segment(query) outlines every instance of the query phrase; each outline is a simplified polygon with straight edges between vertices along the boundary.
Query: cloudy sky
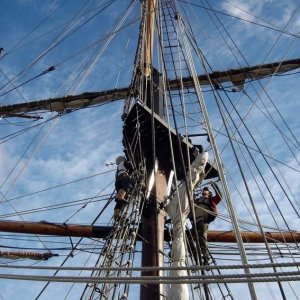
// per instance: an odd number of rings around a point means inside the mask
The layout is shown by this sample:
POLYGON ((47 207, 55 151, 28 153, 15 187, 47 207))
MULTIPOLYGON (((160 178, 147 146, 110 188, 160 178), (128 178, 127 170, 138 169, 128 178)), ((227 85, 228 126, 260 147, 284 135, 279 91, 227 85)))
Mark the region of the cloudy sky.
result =
MULTIPOLYGON (((90 91, 100 91, 126 87, 130 84, 138 35, 140 16, 140 1, 136 1, 122 22, 121 18, 130 6, 131 1, 61 0, 0 0, 0 45, 3 49, 0 58, 0 106, 83 93, 90 91), (51 66, 55 66, 55 70, 42 76, 51 66), (108 36, 113 38, 108 44, 108 36)), ((0 120, 0 187, 2 203, 1 216, 3 220, 45 221, 90 224, 101 210, 114 187, 114 166, 109 164, 122 152, 122 119, 123 101, 81 110, 54 118, 55 114, 45 113, 42 120, 10 118, 0 120), (58 209, 53 206, 87 198, 78 204, 58 209)), ((241 167, 247 179, 247 185, 243 182, 241 173, 230 146, 210 87, 202 87, 217 143, 224 167, 232 202, 243 229, 258 231, 247 187, 251 190, 251 197, 267 232, 280 228, 295 230, 299 228, 300 157, 299 152, 299 69, 284 76, 276 76, 245 84, 243 92, 231 93, 232 82, 224 83, 224 90, 218 92, 224 106, 222 110, 228 121, 230 134, 236 142, 235 149, 241 161, 241 167), (249 153, 244 146, 238 147, 242 143, 247 143, 249 153), (236 133, 238 127, 241 137, 236 133)), ((219 71, 298 58, 300 51, 300 12, 298 0, 253 0, 248 2, 235 0, 197 1, 176 1, 179 7, 192 25, 195 38, 210 71, 219 71)), ((35 247, 39 250, 70 247, 70 241, 48 237, 41 242, 37 237, 15 236, 3 232, 0 250, 4 251, 15 245, 21 249, 35 247)), ((24 299, 35 299, 44 283, 27 283, 22 281, 0 280, 0 299, 16 299, 22 293, 24 299)), ((67 294, 72 285, 56 284, 46 290, 41 299, 53 299, 54 295, 59 299, 75 299, 83 286, 77 287, 67 294)), ((220 217, 211 228, 232 230, 227 201, 223 201, 220 207, 220 217)), ((96 225, 107 225, 110 220, 113 208, 111 204, 96 225)), ((48 265, 59 265, 69 251, 57 251, 61 256, 48 261, 48 265)), ((1 259, 1 264, 16 264, 32 265, 32 261, 9 261, 1 259)), ((258 284, 257 289, 263 295, 278 297, 258 284)), ((197 73, 204 74, 204 69, 196 60, 197 73)), ((78 252, 80 259, 71 261, 69 265, 77 265, 83 261, 78 252)), ((192 142, 203 143, 209 149, 208 142, 195 138, 192 142)), ((220 265, 229 262, 217 255, 220 265)), ((294 292, 288 287, 288 295, 295 297, 294 292)), ((2 270, 11 274, 19 270, 2 270)), ((299 287, 293 289, 300 294, 299 287)), ((159 52, 159 46, 153 52, 159 52)))

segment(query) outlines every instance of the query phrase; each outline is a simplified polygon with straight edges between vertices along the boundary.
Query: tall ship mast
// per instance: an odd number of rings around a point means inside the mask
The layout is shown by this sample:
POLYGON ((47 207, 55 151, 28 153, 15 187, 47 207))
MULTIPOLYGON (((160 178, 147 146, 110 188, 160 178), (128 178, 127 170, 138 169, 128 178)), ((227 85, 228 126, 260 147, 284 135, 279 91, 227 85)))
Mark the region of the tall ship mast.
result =
MULTIPOLYGON (((295 30, 299 21, 299 7, 291 0, 285 3, 286 23, 280 25, 267 19, 265 13, 271 10, 273 18, 284 9, 280 6, 269 7, 267 0, 256 7, 228 1, 200 2, 160 0, 116 1, 89 1, 81 5, 62 1, 41 4, 41 10, 32 11, 33 7, 24 7, 39 20, 24 31, 12 28, 6 29, 20 34, 6 47, 1 47, 0 64, 2 74, 0 91, 1 141, 1 191, 2 213, 0 223, 1 299, 15 299, 21 295, 26 299, 164 299, 177 300, 200 299, 268 299, 298 299, 300 274, 299 267, 299 137, 297 91, 300 64, 299 51, 299 36, 295 30), (208 186, 221 196, 218 210, 207 211, 214 219, 208 226, 206 251, 199 235, 197 201, 208 186), (120 156, 130 164, 130 187, 126 192, 126 200, 116 215, 119 193, 115 181, 120 171, 115 158, 120 156)), ((12 19, 21 7, 15 3, 8 10, 12 19)))

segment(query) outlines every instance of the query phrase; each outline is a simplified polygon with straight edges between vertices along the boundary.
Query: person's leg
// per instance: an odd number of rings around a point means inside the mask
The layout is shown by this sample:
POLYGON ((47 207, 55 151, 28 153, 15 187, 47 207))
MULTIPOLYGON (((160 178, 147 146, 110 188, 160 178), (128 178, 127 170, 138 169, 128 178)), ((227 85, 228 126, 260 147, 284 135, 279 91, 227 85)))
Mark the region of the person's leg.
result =
POLYGON ((114 200, 116 201, 116 205, 115 205, 113 218, 116 220, 119 220, 120 219, 122 215, 123 207, 127 205, 127 201, 125 202, 122 200, 114 200))
POLYGON ((116 200, 121 201, 126 201, 125 197, 126 193, 126 191, 127 190, 122 189, 118 190, 116 197, 116 200))
POLYGON ((201 252, 203 258, 204 264, 207 264, 209 256, 209 254, 207 244, 207 238, 208 224, 202 219, 197 222, 197 229, 199 240, 201 252))
POLYGON ((117 178, 116 185, 117 191, 116 200, 117 201, 123 201, 124 203, 128 203, 128 201, 125 197, 130 185, 130 179, 128 175, 122 174, 117 178))
POLYGON ((208 225, 208 223, 204 223, 203 234, 204 239, 205 243, 205 248, 204 246, 202 251, 203 253, 203 262, 204 264, 208 264, 209 258, 209 254, 207 242, 208 225))
POLYGON ((197 251, 195 242, 193 229, 189 230, 186 231, 187 246, 190 253, 194 261, 194 263, 197 263, 197 251))

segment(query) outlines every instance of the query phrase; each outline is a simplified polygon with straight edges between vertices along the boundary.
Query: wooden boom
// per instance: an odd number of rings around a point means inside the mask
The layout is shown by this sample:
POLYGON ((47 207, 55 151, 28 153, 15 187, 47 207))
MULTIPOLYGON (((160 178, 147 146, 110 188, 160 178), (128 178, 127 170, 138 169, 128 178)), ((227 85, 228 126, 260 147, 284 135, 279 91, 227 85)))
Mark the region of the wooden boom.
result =
MULTIPOLYGON (((62 236, 83 237, 106 238, 112 233, 113 227, 109 226, 98 226, 82 225, 58 223, 36 222, 0 221, 0 232, 6 232, 25 233, 32 234, 55 235, 62 236)), ((269 243, 296 243, 300 242, 300 232, 292 231, 294 232, 266 232, 264 233, 269 243)), ((208 242, 229 243, 236 243, 235 233, 232 231, 208 231, 208 242)), ((243 231, 241 233, 244 243, 263 243, 264 241, 262 234, 258 232, 249 232, 243 231)), ((166 241, 171 240, 169 235, 166 230, 164 236, 166 241)))

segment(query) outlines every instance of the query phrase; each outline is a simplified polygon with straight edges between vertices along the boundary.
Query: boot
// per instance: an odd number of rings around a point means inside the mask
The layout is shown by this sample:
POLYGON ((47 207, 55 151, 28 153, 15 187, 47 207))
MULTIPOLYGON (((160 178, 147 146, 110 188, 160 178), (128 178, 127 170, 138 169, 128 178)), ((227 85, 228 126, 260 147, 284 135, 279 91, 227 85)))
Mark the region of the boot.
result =
POLYGON ((125 203, 129 203, 128 202, 125 198, 126 192, 124 189, 120 189, 117 194, 116 197, 116 201, 121 201, 125 203))

